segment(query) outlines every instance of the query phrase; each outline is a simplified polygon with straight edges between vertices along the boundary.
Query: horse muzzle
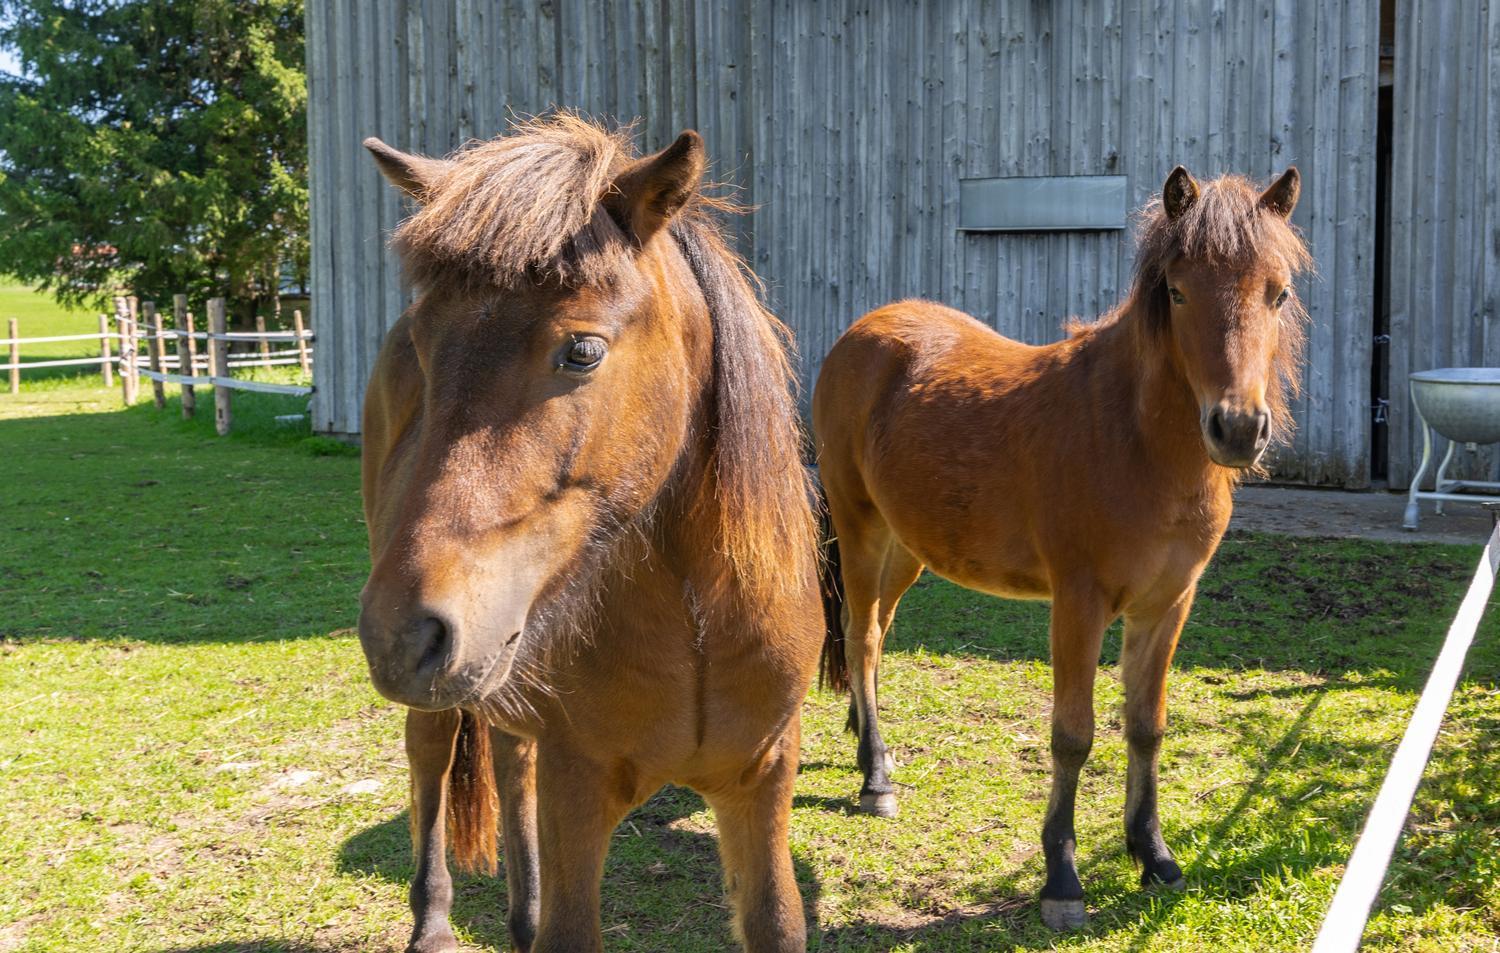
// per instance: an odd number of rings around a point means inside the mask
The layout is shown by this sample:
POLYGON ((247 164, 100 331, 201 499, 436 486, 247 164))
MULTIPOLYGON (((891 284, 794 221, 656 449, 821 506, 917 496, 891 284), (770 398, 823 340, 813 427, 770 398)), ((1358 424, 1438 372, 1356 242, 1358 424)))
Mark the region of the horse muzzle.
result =
POLYGON ((494 613, 484 625, 464 623, 457 614, 437 606, 385 607, 367 594, 360 615, 358 631, 374 688, 387 699, 420 710, 444 710, 465 704, 496 688, 508 675, 520 643, 526 611, 494 613))
POLYGON ((1271 416, 1266 407, 1237 405, 1227 401, 1222 401, 1205 411, 1201 420, 1202 435, 1209 457, 1216 463, 1226 467, 1242 469, 1254 466, 1271 442, 1271 416))

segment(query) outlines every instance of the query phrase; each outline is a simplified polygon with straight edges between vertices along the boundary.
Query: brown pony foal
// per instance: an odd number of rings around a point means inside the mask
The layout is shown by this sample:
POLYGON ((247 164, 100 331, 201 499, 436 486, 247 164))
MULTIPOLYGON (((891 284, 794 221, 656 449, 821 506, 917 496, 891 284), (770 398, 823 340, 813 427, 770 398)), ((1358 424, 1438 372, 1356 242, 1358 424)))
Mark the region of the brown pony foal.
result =
POLYGON ((367 139, 381 171, 420 206, 395 235, 408 274, 422 295, 387 334, 366 399, 363 486, 373 568, 362 596, 359 635, 376 689, 406 706, 414 854, 412 953, 454 950, 445 845, 464 866, 495 869, 497 809, 508 885, 510 934, 516 950, 552 953, 600 950, 600 881, 611 834, 626 812, 670 780, 700 790, 714 810, 737 933, 750 951, 801 951, 806 929, 787 842, 791 792, 798 762, 799 714, 823 637, 808 479, 803 469, 782 326, 760 306, 744 265, 725 245, 698 192, 705 159, 700 137, 688 131, 661 153, 637 160, 626 137, 564 114, 441 160, 412 156, 367 139))
POLYGON ((1123 305, 1094 325, 1074 328, 1068 340, 1037 348, 1010 341, 960 312, 921 300, 896 303, 864 316, 836 343, 822 367, 812 403, 819 462, 841 563, 844 604, 834 612, 824 669, 835 685, 852 687, 851 728, 857 732, 862 809, 884 817, 896 814, 891 763, 877 725, 877 672, 882 645, 900 598, 926 566, 955 583, 997 595, 1051 600, 1053 787, 1042 835, 1048 877, 1040 894, 1042 917, 1053 928, 1073 928, 1085 922, 1084 894, 1073 862, 1076 782, 1094 734, 1093 685, 1103 633, 1117 616, 1126 618, 1122 660, 1129 759, 1125 821, 1128 852, 1143 866, 1142 884, 1181 885, 1183 875, 1162 838, 1157 813, 1157 759, 1164 727, 1166 673, 1197 584, 1227 525, 1236 476, 1256 463, 1272 439, 1290 429, 1285 395, 1296 388, 1304 316, 1292 290, 1292 277, 1309 264, 1308 252, 1288 222, 1300 184, 1293 168, 1262 193, 1237 176, 1200 185, 1180 166, 1167 179, 1162 197, 1143 212, 1134 287, 1123 305))

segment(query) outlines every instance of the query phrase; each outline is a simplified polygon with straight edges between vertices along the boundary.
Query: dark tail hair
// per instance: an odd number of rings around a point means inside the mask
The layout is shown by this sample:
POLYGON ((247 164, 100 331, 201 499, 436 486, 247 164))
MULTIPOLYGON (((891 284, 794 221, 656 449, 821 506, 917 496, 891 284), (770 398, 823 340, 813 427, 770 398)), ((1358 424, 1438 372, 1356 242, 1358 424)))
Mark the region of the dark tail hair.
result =
POLYGON ((469 712, 463 710, 448 785, 447 822, 448 839, 454 862, 461 871, 497 873, 497 843, 498 793, 495 785, 489 727, 469 712))
POLYGON ((819 483, 821 564, 820 577, 825 624, 825 636, 819 667, 819 685, 840 693, 849 692, 850 688, 843 623, 844 595, 838 540, 832 523, 823 489, 819 483))

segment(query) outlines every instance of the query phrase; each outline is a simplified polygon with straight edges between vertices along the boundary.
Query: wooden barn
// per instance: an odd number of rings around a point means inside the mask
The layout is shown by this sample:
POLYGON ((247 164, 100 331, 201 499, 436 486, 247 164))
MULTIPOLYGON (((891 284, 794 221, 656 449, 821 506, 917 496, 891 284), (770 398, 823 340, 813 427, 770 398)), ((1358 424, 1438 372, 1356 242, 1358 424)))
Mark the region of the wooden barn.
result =
MULTIPOLYGON (((1296 442, 1276 459, 1277 479, 1338 486, 1407 485, 1417 451, 1405 380, 1408 370, 1453 365, 1500 365, 1500 0, 1088 0, 1076 3, 1041 0, 757 0, 745 3, 669 0, 311 0, 308 10, 312 164, 313 289, 320 315, 314 423, 323 432, 357 434, 363 388, 382 335, 409 300, 385 241, 404 209, 359 144, 369 134, 402 148, 435 155, 504 131, 509 117, 566 106, 600 118, 635 120, 642 148, 661 148, 684 126, 704 133, 717 175, 757 208, 739 223, 741 245, 768 286, 773 309, 796 330, 805 381, 839 333, 863 311, 901 296, 928 296, 971 312, 1006 334, 1035 343, 1057 338, 1068 315, 1094 316, 1115 302, 1127 285, 1133 249, 1125 212, 1146 200, 1176 163, 1202 177, 1238 171, 1264 180, 1295 163, 1305 178, 1296 218, 1314 248, 1318 272, 1300 288, 1313 318, 1296 442)), ((1493 456, 1468 465, 1492 470, 1493 456)))

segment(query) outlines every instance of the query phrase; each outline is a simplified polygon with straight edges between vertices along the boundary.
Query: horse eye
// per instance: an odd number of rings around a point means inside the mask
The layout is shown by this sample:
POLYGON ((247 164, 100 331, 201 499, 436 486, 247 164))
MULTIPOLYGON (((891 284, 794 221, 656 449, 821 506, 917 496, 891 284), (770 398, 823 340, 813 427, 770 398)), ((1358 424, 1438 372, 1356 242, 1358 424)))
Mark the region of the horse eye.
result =
POLYGON ((578 373, 590 372, 599 365, 605 356, 607 348, 602 338, 591 336, 573 338, 558 369, 578 373))
POLYGON ((1275 307, 1279 308, 1283 306, 1289 298, 1290 292, 1290 288, 1284 288, 1280 293, 1275 300, 1275 307))
POLYGON ((1169 286, 1168 291, 1171 300, 1174 304, 1181 305, 1185 303, 1185 298, 1177 288, 1169 286))

